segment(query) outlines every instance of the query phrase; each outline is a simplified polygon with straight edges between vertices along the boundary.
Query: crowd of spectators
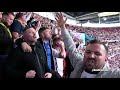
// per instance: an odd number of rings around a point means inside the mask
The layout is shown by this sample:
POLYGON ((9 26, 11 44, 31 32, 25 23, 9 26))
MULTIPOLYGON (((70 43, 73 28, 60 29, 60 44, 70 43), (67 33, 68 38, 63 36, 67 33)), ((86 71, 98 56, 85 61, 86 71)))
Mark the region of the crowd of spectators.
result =
MULTIPOLYGON (((80 33, 84 33, 89 36, 102 41, 107 43, 108 49, 109 47, 109 52, 108 61, 110 65, 111 68, 120 68, 120 54, 119 56, 120 52, 120 44, 119 40, 120 36, 120 27, 106 28, 95 28, 87 27, 83 27, 72 25, 66 24, 67 29, 70 31, 75 31, 80 33)), ((32 14, 34 14, 34 18, 38 19, 40 20, 42 25, 45 26, 46 26, 52 29, 53 34, 56 34, 54 30, 56 26, 56 21, 52 20, 51 20, 48 18, 38 15, 34 13, 32 14)), ((84 47, 78 46, 78 51, 82 53, 83 56, 83 54, 85 49, 85 45, 84 47)))
MULTIPOLYGON (((109 52, 108 61, 109 63, 111 68, 120 68, 120 43, 119 39, 120 37, 120 27, 106 28, 98 28, 84 27, 72 25, 66 24, 66 28, 70 31, 75 31, 79 33, 84 33, 89 36, 102 41, 106 43, 107 43, 108 49, 109 47, 109 50, 108 54, 109 52)), ((29 20, 25 19, 28 21, 30 20, 33 21, 40 21, 41 25, 41 26, 45 26, 46 27, 51 28, 53 34, 58 34, 58 32, 56 32, 56 30, 57 28, 58 30, 56 21, 50 19, 46 17, 44 17, 32 12, 25 12, 26 14, 30 19, 29 20)), ((85 46, 83 46, 83 47, 78 44, 77 47, 78 51, 83 55, 85 54, 83 54, 85 50, 85 46)), ((16 15, 19 12, 15 12, 16 15)))

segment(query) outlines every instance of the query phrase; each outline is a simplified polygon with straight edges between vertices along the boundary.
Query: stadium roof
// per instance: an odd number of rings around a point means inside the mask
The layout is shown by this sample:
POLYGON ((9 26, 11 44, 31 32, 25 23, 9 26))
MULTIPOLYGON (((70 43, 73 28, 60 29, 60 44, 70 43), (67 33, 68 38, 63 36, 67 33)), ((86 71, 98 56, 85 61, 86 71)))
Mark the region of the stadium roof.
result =
POLYGON ((88 22, 93 23, 119 23, 120 21, 120 12, 63 12, 66 14, 72 17, 78 21, 80 22, 78 23, 84 23, 88 22))

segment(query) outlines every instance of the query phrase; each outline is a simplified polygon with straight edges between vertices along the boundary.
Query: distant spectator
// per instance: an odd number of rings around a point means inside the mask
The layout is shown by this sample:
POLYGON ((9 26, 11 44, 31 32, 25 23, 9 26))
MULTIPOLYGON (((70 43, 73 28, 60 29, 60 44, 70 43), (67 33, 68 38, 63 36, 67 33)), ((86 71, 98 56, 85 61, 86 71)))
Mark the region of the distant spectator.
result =
POLYGON ((14 21, 12 25, 11 24, 11 29, 10 27, 12 34, 14 43, 16 40, 17 39, 19 38, 23 36, 22 35, 23 30, 25 27, 24 23, 26 22, 26 15, 22 13, 17 13, 14 21))

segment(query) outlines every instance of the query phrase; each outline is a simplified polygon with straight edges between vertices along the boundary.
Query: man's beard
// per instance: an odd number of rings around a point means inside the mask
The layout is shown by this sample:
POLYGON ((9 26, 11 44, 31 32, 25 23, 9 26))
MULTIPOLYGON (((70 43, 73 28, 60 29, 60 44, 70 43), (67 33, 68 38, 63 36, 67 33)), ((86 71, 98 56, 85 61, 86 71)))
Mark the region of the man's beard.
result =
POLYGON ((96 68, 96 64, 94 59, 90 59, 86 61, 85 62, 85 67, 87 70, 91 70, 96 68))
POLYGON ((29 41, 30 46, 31 45, 33 45, 38 41, 36 40, 31 40, 33 41, 29 41))
POLYGON ((85 63, 84 70, 89 73, 94 74, 98 74, 100 72, 98 71, 94 71, 92 70, 97 69, 96 64, 94 60, 95 59, 90 59, 92 60, 87 60, 85 63))

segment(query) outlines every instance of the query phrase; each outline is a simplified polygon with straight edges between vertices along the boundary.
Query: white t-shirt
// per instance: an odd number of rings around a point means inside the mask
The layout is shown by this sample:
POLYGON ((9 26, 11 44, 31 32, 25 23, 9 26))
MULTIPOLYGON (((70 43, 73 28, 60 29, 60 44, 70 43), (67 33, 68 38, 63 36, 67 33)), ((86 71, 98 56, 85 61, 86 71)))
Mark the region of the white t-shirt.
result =
POLYGON ((57 62, 57 70, 61 77, 63 76, 63 58, 56 58, 57 62))
MULTIPOLYGON (((87 72, 84 70, 82 73, 80 78, 95 78, 97 74, 91 74, 87 72)), ((103 69, 105 67, 109 68, 109 65, 108 60, 107 62, 104 66, 103 69)))
POLYGON ((96 74, 91 74, 89 73, 84 70, 82 73, 80 78, 95 78, 96 76, 96 74))

